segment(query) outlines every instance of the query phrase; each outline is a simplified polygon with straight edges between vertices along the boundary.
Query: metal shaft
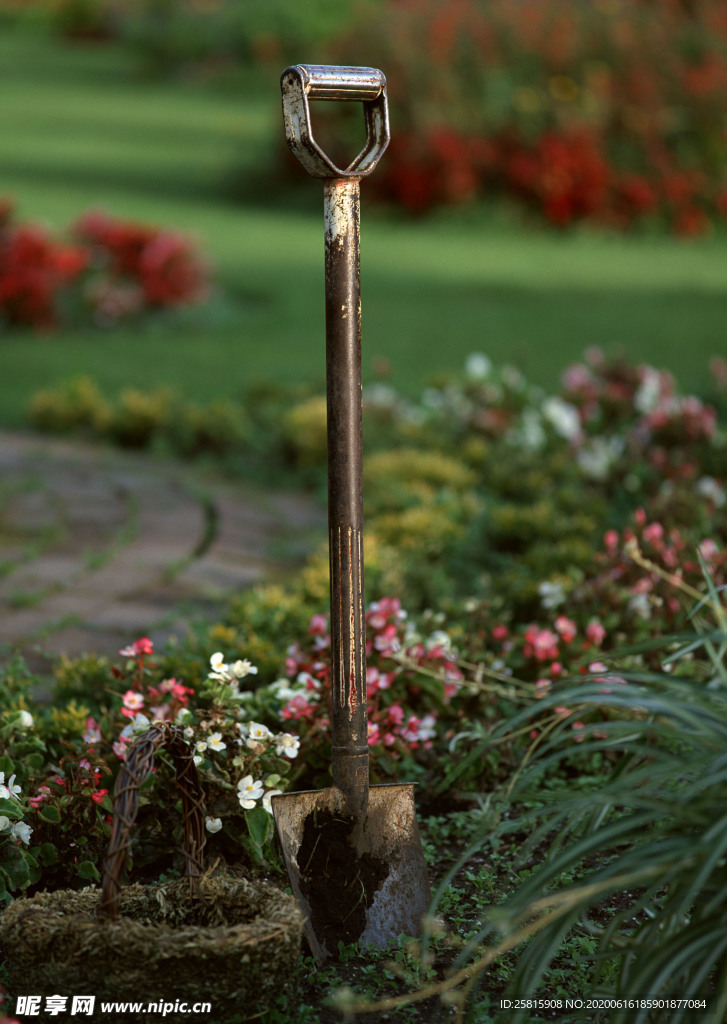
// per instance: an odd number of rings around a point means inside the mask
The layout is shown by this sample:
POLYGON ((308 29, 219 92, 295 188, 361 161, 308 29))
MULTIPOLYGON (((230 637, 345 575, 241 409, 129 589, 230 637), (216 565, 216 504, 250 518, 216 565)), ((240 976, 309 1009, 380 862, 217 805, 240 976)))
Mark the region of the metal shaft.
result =
POLYGON ((355 177, 324 179, 325 266, 328 486, 332 671, 332 772, 334 785, 344 794, 347 812, 360 819, 365 814, 368 800, 369 771, 366 696, 363 536, 360 277, 359 218, 360 180, 355 177))

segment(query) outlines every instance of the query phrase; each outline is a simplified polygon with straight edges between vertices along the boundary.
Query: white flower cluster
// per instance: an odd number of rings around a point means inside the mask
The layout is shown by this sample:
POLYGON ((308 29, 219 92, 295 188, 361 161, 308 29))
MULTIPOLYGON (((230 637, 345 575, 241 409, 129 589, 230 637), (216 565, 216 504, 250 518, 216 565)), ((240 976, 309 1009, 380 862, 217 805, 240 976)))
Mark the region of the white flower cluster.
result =
MULTIPOLYGON (((28 846, 33 829, 27 823, 20 821, 13 822, 5 815, 0 815, 0 833, 9 832, 13 837, 18 838, 28 846)), ((11 775, 6 784, 4 772, 0 771, 0 798, 19 800, 21 789, 15 782, 15 774, 11 775)))
MULTIPOLYGON (((210 657, 211 670, 207 677, 211 679, 232 686, 234 690, 238 690, 239 681, 249 675, 257 674, 257 668, 248 659, 238 660, 233 663, 225 663, 222 653, 216 652, 210 657)), ((241 698, 239 691, 232 695, 241 698)))
POLYGON ((252 775, 248 775, 239 781, 237 786, 239 803, 243 809, 248 810, 253 809, 262 797, 263 808, 272 815, 272 798, 282 793, 281 789, 271 788, 265 791, 263 781, 254 779, 252 775))

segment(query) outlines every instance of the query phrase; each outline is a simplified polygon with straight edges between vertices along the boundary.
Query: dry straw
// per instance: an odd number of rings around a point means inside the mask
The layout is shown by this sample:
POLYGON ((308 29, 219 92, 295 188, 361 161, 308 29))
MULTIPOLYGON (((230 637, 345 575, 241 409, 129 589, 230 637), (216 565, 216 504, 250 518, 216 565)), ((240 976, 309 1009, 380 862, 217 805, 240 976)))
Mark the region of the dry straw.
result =
MULTIPOLYGON (((12 993, 95 995, 98 1000, 168 1003, 211 1003, 212 1013, 204 1016, 208 1024, 235 1019, 253 1019, 290 987, 301 944, 302 919, 294 900, 270 884, 204 871, 204 804, 191 749, 177 727, 158 722, 130 747, 114 793, 114 823, 106 858, 102 889, 44 892, 14 902, 0 917, 0 946, 8 960, 9 986, 12 993), (185 844, 186 879, 158 885, 121 886, 139 801, 139 789, 153 767, 155 754, 163 746, 171 756, 176 770, 176 785, 181 789, 185 844)), ((189 1013, 166 1013, 164 1021, 190 1021, 189 1013)), ((129 1013, 104 1020, 129 1021, 129 1013)))

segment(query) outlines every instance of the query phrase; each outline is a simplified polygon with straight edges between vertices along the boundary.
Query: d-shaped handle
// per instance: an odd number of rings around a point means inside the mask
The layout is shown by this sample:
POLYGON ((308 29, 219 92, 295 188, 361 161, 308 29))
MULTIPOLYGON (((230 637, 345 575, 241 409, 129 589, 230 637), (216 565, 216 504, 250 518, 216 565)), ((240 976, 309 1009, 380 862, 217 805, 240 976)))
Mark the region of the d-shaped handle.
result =
POLYGON ((288 68, 282 73, 281 84, 286 139, 290 149, 310 175, 320 178, 362 177, 371 173, 389 143, 390 136, 385 76, 378 69, 327 65, 296 65, 288 68), (362 101, 367 137, 365 146, 346 170, 338 168, 320 148, 313 137, 308 99, 362 101))

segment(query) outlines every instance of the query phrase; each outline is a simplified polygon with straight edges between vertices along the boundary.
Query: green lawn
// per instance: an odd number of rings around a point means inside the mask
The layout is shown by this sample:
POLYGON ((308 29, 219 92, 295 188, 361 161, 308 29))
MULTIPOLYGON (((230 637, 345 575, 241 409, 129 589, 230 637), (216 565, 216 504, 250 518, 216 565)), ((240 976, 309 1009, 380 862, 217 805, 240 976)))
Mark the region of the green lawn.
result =
MULTIPOLYGON (((6 29, 0 43, 0 195, 14 196, 22 219, 41 220, 59 229, 90 206, 102 206, 113 214, 175 226, 195 236, 216 265, 220 282, 234 298, 224 315, 192 318, 172 331, 64 332, 48 338, 12 331, 3 340, 0 386, 0 424, 19 424, 32 391, 80 372, 93 373, 105 387, 170 384, 197 399, 239 394, 251 382, 275 376, 323 378, 321 185, 302 176, 297 187, 255 177, 282 135, 276 73, 252 75, 235 90, 188 82, 148 83, 137 77, 132 58, 111 46, 66 47, 6 29), (235 174, 242 199, 232 199, 228 185, 235 174)), ((727 350, 727 238, 723 233, 690 244, 648 236, 622 238, 582 232, 562 236, 523 229, 490 212, 456 213, 417 223, 389 217, 367 204, 364 184, 362 238, 364 374, 369 379, 378 356, 392 361, 394 383, 413 392, 438 370, 456 368, 471 351, 484 351, 496 362, 515 362, 535 381, 552 387, 564 365, 590 345, 621 346, 633 356, 677 371, 686 387, 704 382, 709 356, 727 350)))

